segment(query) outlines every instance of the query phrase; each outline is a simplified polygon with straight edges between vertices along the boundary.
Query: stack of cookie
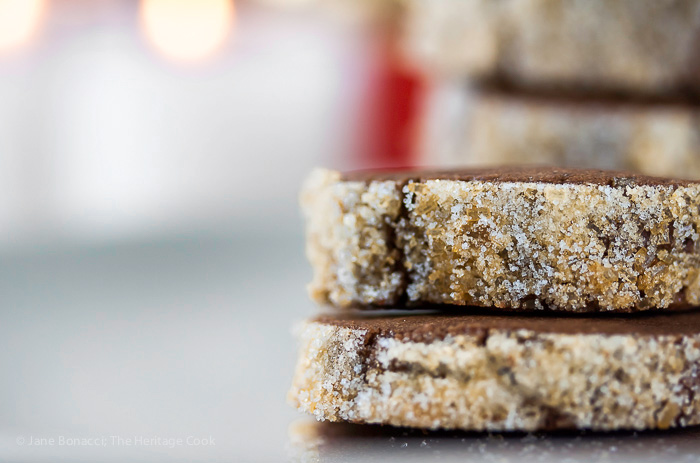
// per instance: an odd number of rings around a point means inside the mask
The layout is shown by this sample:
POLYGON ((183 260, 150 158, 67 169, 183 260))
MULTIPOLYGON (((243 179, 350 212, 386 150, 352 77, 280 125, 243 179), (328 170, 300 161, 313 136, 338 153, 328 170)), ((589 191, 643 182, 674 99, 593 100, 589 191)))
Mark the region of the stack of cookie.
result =
POLYGON ((700 311, 691 310, 700 302, 700 183, 596 170, 569 170, 553 168, 496 168, 465 171, 341 173, 319 169, 306 182, 301 199, 307 223, 307 253, 315 273, 309 289, 313 300, 332 307, 334 311, 306 322, 301 333, 300 355, 289 399, 299 409, 324 420, 439 429, 492 430, 591 429, 659 429, 700 424, 700 311))
POLYGON ((455 164, 543 163, 553 165, 631 170, 653 175, 700 178, 700 51, 700 0, 594 0, 584 1, 562 0, 405 0, 407 29, 406 48, 422 69, 436 77, 436 87, 449 92, 448 98, 434 105, 429 121, 427 149, 431 158, 455 164))

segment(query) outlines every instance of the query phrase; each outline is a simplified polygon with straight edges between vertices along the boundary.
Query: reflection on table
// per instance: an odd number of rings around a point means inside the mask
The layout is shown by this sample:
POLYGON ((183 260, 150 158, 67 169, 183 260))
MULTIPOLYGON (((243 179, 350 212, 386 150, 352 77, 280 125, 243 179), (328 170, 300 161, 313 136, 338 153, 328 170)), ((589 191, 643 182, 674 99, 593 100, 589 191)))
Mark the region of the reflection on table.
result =
POLYGON ((667 431, 595 433, 591 432, 524 433, 474 433, 415 430, 382 426, 341 423, 318 422, 304 418, 292 422, 289 427, 288 454, 292 462, 306 462, 427 461, 512 462, 534 461, 545 462, 595 462, 628 461, 642 462, 651 461, 700 462, 700 427, 667 431))

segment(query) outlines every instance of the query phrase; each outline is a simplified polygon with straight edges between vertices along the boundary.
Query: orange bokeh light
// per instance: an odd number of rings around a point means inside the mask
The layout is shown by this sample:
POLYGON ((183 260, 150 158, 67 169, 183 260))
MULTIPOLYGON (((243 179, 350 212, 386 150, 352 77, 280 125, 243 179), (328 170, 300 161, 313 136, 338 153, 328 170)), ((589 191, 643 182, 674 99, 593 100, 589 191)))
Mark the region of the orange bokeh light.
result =
POLYGON ((0 0, 0 52, 10 51, 19 47, 27 43, 35 34, 43 17, 46 6, 46 0, 0 0))
POLYGON ((170 59, 180 62, 197 62, 212 56, 223 44, 230 33, 233 25, 234 13, 234 8, 232 0, 142 0, 140 4, 140 20, 143 31, 149 43, 160 53, 170 59))

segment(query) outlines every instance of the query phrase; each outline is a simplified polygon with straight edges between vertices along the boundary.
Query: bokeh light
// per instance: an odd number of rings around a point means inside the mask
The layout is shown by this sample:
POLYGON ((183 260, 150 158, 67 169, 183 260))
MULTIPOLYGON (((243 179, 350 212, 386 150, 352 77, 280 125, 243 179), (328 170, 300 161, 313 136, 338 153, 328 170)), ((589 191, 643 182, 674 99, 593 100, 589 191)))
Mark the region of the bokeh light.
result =
POLYGON ((36 33, 46 8, 46 0, 0 0, 0 53, 11 51, 27 43, 36 33))
POLYGON ((149 42, 159 53, 172 60, 180 62, 194 62, 201 61, 212 56, 222 45, 232 30, 234 17, 234 6, 232 0, 142 0, 140 6, 140 18, 143 31, 149 42))

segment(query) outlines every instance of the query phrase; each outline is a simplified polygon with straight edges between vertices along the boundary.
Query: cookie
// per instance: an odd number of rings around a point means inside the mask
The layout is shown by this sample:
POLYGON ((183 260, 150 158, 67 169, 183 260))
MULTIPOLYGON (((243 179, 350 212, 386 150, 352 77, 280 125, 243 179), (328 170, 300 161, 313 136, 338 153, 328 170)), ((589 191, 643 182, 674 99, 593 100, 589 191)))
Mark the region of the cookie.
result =
POLYGON ((624 429, 662 429, 700 424, 700 311, 672 314, 582 318, 567 316, 540 317, 516 315, 455 315, 435 314, 379 316, 355 315, 325 316, 306 322, 301 332, 300 356, 288 399, 293 406, 322 420, 373 423, 420 428, 507 431, 571 429, 613 430, 624 429))
POLYGON ((502 1, 480 0, 407 0, 406 46, 408 53, 428 70, 440 70, 443 74, 501 80, 525 88, 565 88, 579 91, 658 95, 697 92, 699 88, 700 54, 697 43, 700 26, 700 0, 674 0, 662 2, 650 0, 600 0, 580 1, 514 0, 502 1))
MULTIPOLYGON (((453 96, 464 102, 461 110, 452 116, 455 122, 452 130, 440 129, 431 136, 430 150, 439 149, 443 161, 477 165, 520 164, 533 163, 577 167, 593 167, 641 172, 645 174, 700 179, 700 106, 676 103, 644 103, 638 102, 539 96, 493 91, 472 93, 466 90, 453 96)), ((434 126, 442 119, 436 109, 427 124, 434 126)))
POLYGON ((358 172, 344 175, 334 171, 316 170, 307 180, 300 197, 307 224, 307 254, 315 273, 308 289, 313 300, 341 307, 381 307, 444 304, 518 310, 558 310, 580 312, 616 311, 621 312, 686 308, 700 304, 700 249, 697 244, 700 224, 700 183, 605 171, 528 167, 512 167, 438 172, 358 172))

